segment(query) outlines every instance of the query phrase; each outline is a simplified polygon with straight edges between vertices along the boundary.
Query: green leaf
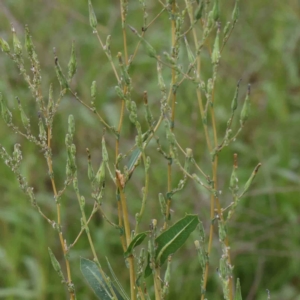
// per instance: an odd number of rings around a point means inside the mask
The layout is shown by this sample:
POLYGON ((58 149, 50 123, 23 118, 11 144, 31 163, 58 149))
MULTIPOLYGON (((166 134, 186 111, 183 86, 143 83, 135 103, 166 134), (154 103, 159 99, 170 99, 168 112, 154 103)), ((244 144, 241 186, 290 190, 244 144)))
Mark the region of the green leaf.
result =
POLYGON ((160 235, 154 240, 157 246, 156 251, 156 262, 162 265, 168 257, 170 255, 174 254, 185 242, 189 236, 195 229, 199 223, 198 215, 187 215, 182 219, 180 220, 160 235))
MULTIPOLYGON (((169 228, 155 239, 155 244, 157 245, 156 252, 156 263, 163 264, 168 257, 170 255, 174 254, 185 242, 189 236, 195 229, 200 222, 197 215, 186 215, 183 219, 179 220, 179 221, 169 228)), ((152 274, 152 270, 150 266, 150 255, 148 255, 147 265, 144 272, 144 277, 146 278, 152 274)))
POLYGON ((174 254, 185 242, 189 236, 195 229, 200 222, 197 215, 187 215, 182 219, 180 220, 168 229, 155 239, 155 244, 157 245, 156 252, 156 260, 161 266, 165 262, 169 255, 174 254))
MULTIPOLYGON (((96 295, 98 299, 105 300, 110 300, 112 299, 112 295, 111 290, 106 281, 102 276, 97 265, 92 261, 81 257, 80 262, 80 268, 82 273, 89 285, 92 289, 96 295)), ((120 294, 112 284, 111 285, 118 300, 123 300, 122 296, 120 294)))
POLYGON ((140 149, 136 148, 138 149, 136 149, 133 151, 129 161, 127 164, 127 167, 130 172, 134 167, 139 157, 141 152, 140 149))
POLYGON ((124 254, 125 258, 126 258, 132 254, 132 250, 137 246, 141 244, 145 238, 147 236, 148 232, 143 232, 138 234, 133 238, 133 239, 129 245, 126 252, 124 254))

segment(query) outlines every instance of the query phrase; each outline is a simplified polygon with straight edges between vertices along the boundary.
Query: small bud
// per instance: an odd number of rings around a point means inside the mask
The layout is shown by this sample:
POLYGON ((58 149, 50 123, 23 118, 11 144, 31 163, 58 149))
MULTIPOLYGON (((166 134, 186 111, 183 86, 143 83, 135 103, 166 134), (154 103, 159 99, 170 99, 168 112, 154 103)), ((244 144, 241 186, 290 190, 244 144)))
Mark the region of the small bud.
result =
POLYGON ((107 163, 109 158, 108 157, 108 153, 106 147, 106 145, 104 137, 102 137, 102 158, 105 163, 107 163))
POLYGON ((239 17, 239 0, 236 0, 235 3, 234 9, 232 13, 232 19, 234 23, 236 23, 239 17))
POLYGON ((55 66, 56 74, 62 88, 67 88, 65 89, 69 88, 68 82, 67 81, 65 77, 62 72, 62 70, 58 61, 58 59, 59 58, 55 57, 55 66))
POLYGON ((259 163, 255 168, 250 177, 246 183, 244 187, 243 191, 239 197, 240 198, 247 192, 251 185, 261 165, 261 163, 259 163))
POLYGON ((74 44, 74 40, 72 43, 71 55, 68 65, 68 78, 70 82, 71 80, 75 74, 77 69, 77 63, 75 53, 74 44))
POLYGON ((90 181, 93 181, 94 179, 94 172, 91 162, 91 156, 88 148, 86 148, 86 150, 88 158, 88 177, 90 181))
POLYGON ((3 52, 8 53, 10 52, 10 48, 8 43, 4 40, 1 38, 0 39, 0 45, 3 52))
POLYGON ((218 64, 219 62, 220 56, 219 39, 220 30, 218 28, 217 33, 214 44, 212 55, 211 60, 212 58, 212 63, 214 64, 218 64))
POLYGON ((24 128, 29 129, 30 127, 30 121, 26 114, 25 113, 22 106, 20 101, 18 97, 16 97, 18 102, 18 107, 20 112, 21 118, 24 128))
POLYGON ((242 128, 247 120, 248 120, 250 108, 250 101, 249 97, 250 93, 250 89, 251 85, 249 83, 248 88, 248 90, 244 103, 241 113, 240 118, 240 122, 242 128))
POLYGON ((91 96, 93 99, 94 101, 96 94, 96 81, 93 81, 91 87, 91 96))
POLYGON ((38 114, 38 118, 39 134, 39 138, 43 143, 43 141, 46 142, 47 140, 47 136, 44 126, 43 120, 40 111, 38 114))
POLYGON ((92 29, 96 30, 97 24, 97 20, 92 4, 90 0, 88 1, 89 11, 89 19, 90 25, 92 28, 92 29))
POLYGON ((16 55, 21 55, 22 51, 22 47, 21 43, 18 38, 16 34, 16 32, 14 28, 14 27, 11 28, 13 35, 13 45, 14 51, 16 55))
POLYGON ((231 104, 232 113, 236 110, 237 106, 238 95, 240 83, 241 81, 241 79, 240 79, 237 84, 237 85, 234 97, 231 104))

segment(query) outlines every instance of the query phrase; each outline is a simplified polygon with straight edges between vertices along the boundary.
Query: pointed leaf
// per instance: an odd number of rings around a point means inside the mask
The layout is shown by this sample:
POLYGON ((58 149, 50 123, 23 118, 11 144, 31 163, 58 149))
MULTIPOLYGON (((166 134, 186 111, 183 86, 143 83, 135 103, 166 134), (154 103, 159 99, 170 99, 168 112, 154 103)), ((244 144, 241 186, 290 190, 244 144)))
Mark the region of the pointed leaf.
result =
POLYGON ((182 246, 189 236, 195 229, 199 223, 198 215, 187 215, 182 219, 180 220, 160 235, 154 240, 157 246, 156 251, 156 262, 162 265, 168 257, 168 256, 173 254, 182 246))
POLYGON ((143 232, 138 234, 133 238, 133 239, 129 245, 126 252, 124 254, 125 258, 126 258, 132 254, 132 250, 137 246, 141 244, 145 238, 147 236, 148 232, 143 232))
POLYGON ((242 300, 241 289, 240 282, 239 278, 237 279, 236 288, 234 300, 242 300))
MULTIPOLYGON (((98 299, 105 300, 111 300, 112 298, 112 294, 109 287, 102 276, 97 265, 92 261, 81 257, 80 262, 80 268, 83 275, 94 292, 98 298, 98 299)), ((116 295, 118 300, 123 300, 122 296, 120 294, 112 284, 112 287, 116 295)))

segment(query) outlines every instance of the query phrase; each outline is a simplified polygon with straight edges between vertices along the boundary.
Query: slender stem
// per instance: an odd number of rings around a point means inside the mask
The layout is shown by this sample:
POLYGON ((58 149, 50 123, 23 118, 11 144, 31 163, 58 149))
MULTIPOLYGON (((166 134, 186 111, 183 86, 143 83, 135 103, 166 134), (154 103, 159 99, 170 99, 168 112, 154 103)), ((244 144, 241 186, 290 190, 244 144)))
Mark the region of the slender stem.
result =
MULTIPOLYGON (((127 249, 131 241, 131 235, 127 205, 126 197, 124 191, 124 185, 122 181, 122 176, 123 176, 118 170, 116 173, 116 180, 120 195, 121 211, 122 209, 123 214, 123 218, 125 230, 126 248, 127 249)), ((135 283, 134 261, 134 259, 132 255, 131 254, 128 258, 129 263, 130 281, 131 296, 131 300, 136 300, 135 283)))
MULTIPOLYGON (((172 88, 175 86, 176 82, 176 71, 173 67, 172 70, 172 79, 171 86, 172 90, 171 115, 171 127, 170 125, 171 132, 174 132, 175 121, 175 117, 176 95, 176 91, 172 88)), ((174 16, 171 21, 172 41, 172 56, 175 60, 177 59, 176 46, 176 27, 175 16, 174 16)), ((170 159, 168 162, 168 168, 167 166, 168 174, 167 176, 168 180, 168 194, 171 192, 172 188, 172 162, 170 159)), ((167 201, 166 210, 166 216, 163 228, 165 230, 167 227, 167 222, 169 219, 171 204, 171 197, 168 197, 167 201)), ((176 11, 176 1, 174 0, 172 4, 172 14, 175 15, 176 11)), ((172 145, 170 145, 170 157, 171 155, 171 149, 172 145)))
MULTIPOLYGON (((64 255, 66 267, 67 275, 67 283, 71 285, 72 283, 70 267, 70 264, 67 258, 67 254, 68 250, 65 244, 63 234, 61 228, 61 217, 60 204, 58 201, 58 195, 56 186, 54 178, 53 168, 52 163, 51 156, 47 154, 47 163, 50 176, 51 183, 55 199, 56 199, 56 204, 57 222, 57 226, 59 234, 59 238, 62 250, 64 255)), ((48 145, 48 149, 51 149, 51 129, 49 125, 47 129, 48 145)), ((74 300, 75 298, 75 293, 74 291, 70 291, 70 300, 74 300)))

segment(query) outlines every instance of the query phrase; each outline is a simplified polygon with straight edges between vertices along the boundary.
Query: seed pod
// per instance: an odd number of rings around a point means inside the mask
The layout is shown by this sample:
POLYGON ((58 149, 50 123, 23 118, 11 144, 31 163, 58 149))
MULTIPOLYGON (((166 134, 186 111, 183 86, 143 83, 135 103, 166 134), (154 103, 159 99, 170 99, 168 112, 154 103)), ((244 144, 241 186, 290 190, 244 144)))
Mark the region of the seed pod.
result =
POLYGON ((239 17, 239 0, 236 0, 235 3, 234 9, 232 13, 232 19, 234 23, 236 23, 239 17))
POLYGON ((105 141, 104 137, 102 137, 102 158, 105 163, 107 163, 109 158, 108 159, 108 154, 105 141))
POLYGON ((20 113, 22 122, 25 129, 29 129, 30 127, 30 121, 26 114, 25 113, 22 106, 20 101, 18 97, 16 97, 16 98, 18 102, 18 106, 20 113))
POLYGON ((250 101, 249 97, 250 93, 250 83, 248 86, 248 90, 244 103, 241 113, 240 118, 240 122, 242 128, 247 120, 248 120, 250 108, 250 101))
POLYGON ((237 106, 238 95, 240 83, 241 81, 241 79, 240 79, 237 84, 234 97, 233 98, 231 105, 232 113, 236 110, 237 106))
POLYGON ((16 55, 20 56, 22 52, 22 47, 21 43, 18 38, 16 34, 16 32, 14 28, 14 27, 11 28, 13 35, 13 45, 14 51, 16 55))
POLYGON ((73 40, 72 45, 71 55, 68 65, 68 78, 70 82, 71 80, 75 74, 77 69, 77 63, 76 58, 74 45, 74 41, 73 40))
POLYGON ((219 0, 215 0, 212 12, 213 16, 213 18, 216 22, 219 18, 220 12, 219 0))
POLYGON ((90 25, 92 28, 92 29, 96 30, 97 24, 97 20, 92 4, 90 0, 88 1, 89 11, 89 19, 90 25))
POLYGON ((219 62, 220 56, 219 39, 220 30, 218 28, 217 33, 214 44, 212 55, 211 60, 212 58, 212 63, 214 64, 218 64, 219 62))
POLYGON ((58 61, 58 59, 59 58, 55 57, 55 66, 56 74, 62 88, 67 88, 65 89, 69 88, 69 85, 65 77, 62 72, 62 70, 58 61))
POLYGON ((88 148, 86 148, 86 150, 88 157, 88 177, 90 181, 93 181, 95 176, 94 177, 94 172, 91 162, 91 156, 88 148))

